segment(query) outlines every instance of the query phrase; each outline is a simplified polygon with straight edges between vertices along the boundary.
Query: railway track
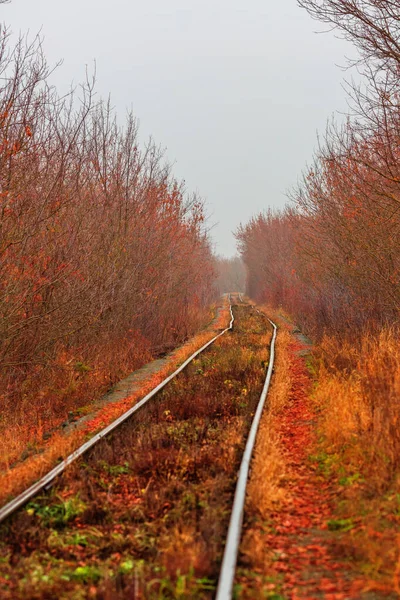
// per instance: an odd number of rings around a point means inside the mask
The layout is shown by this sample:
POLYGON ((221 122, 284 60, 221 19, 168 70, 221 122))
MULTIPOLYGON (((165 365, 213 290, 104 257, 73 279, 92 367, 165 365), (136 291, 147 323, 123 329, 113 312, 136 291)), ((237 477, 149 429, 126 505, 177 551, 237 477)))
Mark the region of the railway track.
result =
POLYGON ((247 440, 245 449, 241 463, 232 509, 225 547, 222 565, 218 585, 216 600, 230 600, 233 594, 234 580, 241 535, 246 494, 246 490, 250 467, 250 463, 262 414, 267 396, 272 376, 273 371, 277 330, 276 324, 269 320, 273 328, 273 336, 271 341, 269 362, 265 382, 247 440))
POLYGON ((31 499, 43 490, 49 489, 53 481, 64 472, 66 468, 91 449, 103 438, 109 434, 137 412, 182 371, 200 354, 223 335, 232 329, 234 320, 231 300, 229 296, 231 318, 229 326, 213 338, 194 353, 177 369, 135 405, 110 424, 95 435, 87 442, 79 447, 64 460, 39 480, 0 509, 0 523, 3 521, 31 499))
MULTIPOLYGON (((103 575, 94 567, 65 567, 65 556, 74 555, 73 564, 81 564, 84 553, 80 547, 76 550, 65 550, 82 537, 82 548, 87 549, 87 537, 78 532, 90 531, 94 522, 98 531, 110 533, 109 514, 104 515, 104 504, 117 506, 118 523, 125 523, 124 502, 118 505, 120 495, 129 505, 129 519, 134 521, 126 529, 126 535, 135 537, 135 527, 156 523, 154 528, 162 546, 165 535, 165 520, 169 521, 174 510, 173 501, 181 508, 182 500, 176 500, 174 488, 169 495, 164 493, 165 485, 184 489, 182 482, 189 481, 183 493, 190 499, 187 522, 194 518, 193 524, 185 525, 184 517, 179 527, 192 532, 188 547, 198 544, 200 559, 196 557, 199 572, 206 571, 207 553, 215 555, 214 564, 209 567, 211 576, 184 583, 191 588, 187 597, 208 598, 213 596, 214 582, 218 579, 216 600, 227 600, 232 598, 237 557, 239 547, 247 482, 252 452, 273 369, 276 326, 271 322, 273 331, 268 357, 264 346, 266 318, 248 305, 243 305, 243 295, 236 294, 236 307, 239 319, 237 339, 248 336, 242 349, 234 339, 236 322, 230 297, 230 325, 202 347, 140 402, 81 447, 38 482, 0 510, 0 518, 6 542, 0 549, 0 558, 7 552, 15 557, 22 552, 19 567, 24 573, 34 566, 30 562, 33 555, 44 580, 36 585, 35 596, 29 586, 18 596, 18 571, 9 588, 10 595, 0 594, 0 598, 40 597, 40 588, 44 588, 43 597, 49 597, 48 582, 53 579, 51 593, 55 593, 60 578, 64 577, 67 588, 77 581, 91 591, 103 575), (212 509, 206 508, 203 513, 214 512, 218 522, 218 548, 200 547, 205 537, 201 507, 206 501, 198 498, 210 484, 222 486, 217 495, 209 489, 207 500, 212 509), (204 396, 193 391, 193 403, 185 399, 194 376, 206 390, 204 396), (208 446, 214 451, 219 470, 214 481, 208 481, 208 470, 213 468, 208 446), (56 567, 54 576, 45 563, 54 559, 62 562, 63 576, 56 567), (222 400, 205 395, 209 390, 223 385, 222 400), (220 549, 226 534, 228 529, 221 569, 218 578, 215 565, 220 562, 220 549), (268 366, 266 378, 260 380, 259 355, 268 366), (48 539, 60 540, 59 529, 62 533, 64 546, 54 549, 48 539), (243 384, 239 405, 232 406, 232 398, 243 384), (225 515, 234 491, 234 498, 228 528, 225 515), (227 354, 239 363, 238 354, 243 362, 234 366, 224 359, 227 354), (232 451, 232 440, 240 429, 241 438, 232 451), (218 494, 225 499, 224 511, 217 506, 218 494), (97 516, 90 516, 89 500, 96 506, 97 516), (229 477, 225 475, 227 455, 231 458, 229 477), (26 503, 40 493, 42 497, 21 510, 26 503), (161 464, 169 471, 164 486, 161 464), (261 392, 250 387, 256 376, 261 392), (240 464, 235 491, 231 485, 240 464), (133 491, 132 484, 147 486, 133 491), (218 456, 217 446, 223 448, 222 457, 218 456), (37 533, 33 543, 30 527, 37 533), (28 551, 20 549, 25 540, 28 551), (102 487, 109 485, 107 493, 103 494, 102 487), (76 460, 84 455, 86 463, 76 460), (252 333, 243 331, 248 324, 252 333), (165 440, 165 432, 174 438, 165 440), (215 428, 220 438, 213 438, 215 428), (207 384, 214 378, 215 387, 207 384), (225 368, 225 373, 221 378, 219 371, 225 368), (121 464, 121 455, 128 457, 121 464), (178 403, 179 397, 185 398, 184 402, 178 403), (167 500, 162 505, 163 493, 167 500), (45 493, 52 484, 54 489, 45 493)), ((174 571, 170 558, 159 567, 151 567, 148 574, 142 563, 130 559, 120 564, 116 578, 128 579, 134 569, 133 588, 129 583, 106 597, 161 598, 175 598, 169 577, 154 579, 154 573, 174 571), (141 579, 147 583, 147 593, 141 590, 141 579)), ((131 555, 142 555, 151 563, 158 550, 138 547, 136 541, 128 547, 131 555)), ((113 567, 114 553, 107 547, 113 567)), ((127 553, 127 543, 122 542, 123 553, 127 553)), ((92 552, 87 552, 87 561, 93 560, 92 552)), ((71 598, 56 591, 59 598, 71 598)))

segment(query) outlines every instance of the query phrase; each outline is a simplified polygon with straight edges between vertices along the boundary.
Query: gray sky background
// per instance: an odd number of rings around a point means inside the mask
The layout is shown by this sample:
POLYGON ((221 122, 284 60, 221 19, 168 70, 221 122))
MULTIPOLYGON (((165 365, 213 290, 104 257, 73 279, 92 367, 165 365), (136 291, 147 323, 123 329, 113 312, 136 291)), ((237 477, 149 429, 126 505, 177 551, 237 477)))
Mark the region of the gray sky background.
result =
POLYGON ((210 224, 216 224, 212 231, 216 252, 228 256, 236 254, 236 245, 232 232, 255 213, 269 206, 284 206, 286 192, 296 181, 316 146, 318 130, 323 133, 328 118, 336 111, 346 111, 345 94, 341 86, 343 72, 336 66, 345 64, 345 55, 353 53, 347 44, 330 34, 315 35, 320 26, 298 7, 295 0, 145 0, 12 0, 12 4, 0 6, 1 19, 15 32, 30 30, 32 35, 42 28, 46 56, 51 63, 65 59, 52 80, 61 88, 83 79, 86 65, 97 63, 97 91, 104 96, 111 92, 112 101, 120 114, 131 106, 140 121, 142 140, 152 135, 157 143, 166 147, 169 160, 175 161, 174 174, 185 179, 189 190, 197 191, 206 199, 210 224))

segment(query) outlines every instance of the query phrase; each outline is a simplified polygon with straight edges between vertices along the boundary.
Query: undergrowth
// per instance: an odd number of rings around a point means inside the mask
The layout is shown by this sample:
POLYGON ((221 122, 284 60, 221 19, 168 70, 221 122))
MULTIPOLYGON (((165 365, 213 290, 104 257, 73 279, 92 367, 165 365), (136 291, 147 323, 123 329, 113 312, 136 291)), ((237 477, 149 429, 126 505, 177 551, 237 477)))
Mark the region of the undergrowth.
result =
MULTIPOLYGON (((26 403, 23 412, 17 412, 14 416, 11 411, 5 410, 1 417, 0 426, 0 501, 5 502, 52 468, 59 459, 64 458, 90 436, 121 415, 158 384, 199 347, 211 338, 220 329, 227 326, 230 318, 228 297, 225 297, 212 311, 208 318, 214 319, 208 328, 192 338, 183 346, 168 356, 164 364, 156 373, 148 375, 134 392, 122 400, 107 405, 99 410, 94 403, 116 380, 107 376, 104 381, 96 370, 87 371, 80 368, 80 373, 76 375, 71 366, 72 375, 67 373, 63 376, 76 378, 75 392, 68 396, 66 389, 60 396, 57 402, 53 404, 50 397, 47 403, 43 401, 46 391, 46 380, 42 381, 42 392, 38 392, 37 397, 33 394, 26 403), (65 434, 63 428, 59 426, 61 422, 67 424, 83 415, 92 415, 84 427, 76 431, 65 434), (50 407, 48 413, 43 409, 41 405, 50 407)), ((149 352, 140 354, 141 345, 137 343, 136 354, 137 363, 123 361, 118 351, 112 353, 113 364, 120 362, 117 370, 119 378, 128 374, 130 369, 142 366, 150 356, 149 352)), ((104 363, 111 359, 107 352, 103 358, 104 363)))
POLYGON ((343 523, 351 523, 351 535, 337 535, 341 553, 357 564, 368 577, 380 581, 384 589, 400 592, 399 536, 400 532, 400 443, 399 420, 400 376, 400 350, 397 331, 386 329, 375 335, 365 334, 358 345, 341 339, 325 337, 316 351, 315 361, 317 366, 318 382, 313 398, 318 413, 319 451, 317 456, 312 457, 325 477, 337 481, 339 492, 334 526, 339 531, 344 531, 343 523))
POLYGON ((290 360, 288 347, 291 340, 289 332, 285 328, 280 328, 277 335, 274 374, 267 400, 267 406, 261 421, 256 443, 247 493, 245 512, 244 534, 241 544, 235 590, 236 598, 269 598, 275 600, 282 600, 280 580, 270 569, 274 556, 268 543, 268 531, 275 528, 271 516, 284 500, 288 498, 288 491, 284 484, 290 474, 282 448, 279 430, 280 416, 288 401, 292 384, 292 377, 289 366, 290 360))
POLYGON ((269 411, 263 417, 254 459, 247 500, 244 538, 242 544, 236 584, 237 598, 264 598, 308 597, 315 592, 336 594, 335 598, 344 598, 395 597, 400 594, 400 563, 399 559, 400 505, 398 402, 400 395, 400 352, 395 331, 385 330, 376 335, 366 335, 357 343, 327 336, 311 353, 295 342, 305 338, 290 322, 290 317, 267 309, 281 325, 278 337, 275 373, 269 398, 269 411), (297 362, 308 374, 309 382, 303 390, 302 375, 293 368, 297 362), (308 433, 303 446, 301 439, 301 418, 308 433), (297 413, 296 405, 307 407, 305 413, 297 413))
POLYGON ((128 598, 213 598, 221 559, 237 472, 246 436, 263 384, 268 356, 270 328, 266 320, 248 307, 236 307, 234 331, 225 335, 168 385, 153 404, 96 447, 82 462, 70 469, 63 482, 46 498, 37 499, 2 527, 0 580, 2 598, 128 598))

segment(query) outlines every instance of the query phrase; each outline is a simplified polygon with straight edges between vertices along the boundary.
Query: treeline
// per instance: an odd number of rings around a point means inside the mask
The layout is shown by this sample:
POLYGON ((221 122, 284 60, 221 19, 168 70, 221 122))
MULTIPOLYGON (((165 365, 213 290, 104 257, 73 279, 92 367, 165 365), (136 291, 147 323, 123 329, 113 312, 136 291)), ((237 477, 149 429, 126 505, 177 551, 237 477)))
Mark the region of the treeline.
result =
POLYGON ((244 292, 246 284, 246 273, 244 264, 240 257, 236 256, 231 258, 220 257, 216 257, 216 272, 217 276, 216 283, 217 290, 220 295, 225 293, 236 292, 244 292))
POLYGON ((44 397, 51 390, 50 371, 61 379, 54 386, 59 394, 66 381, 63 373, 75 371, 75 376, 98 369, 113 381, 121 371, 134 367, 143 352, 166 349, 183 339, 201 324, 213 293, 214 261, 203 225, 204 217, 202 199, 186 194, 183 184, 175 180, 162 152, 151 139, 144 148, 139 146, 137 121, 129 114, 124 126, 120 126, 111 104, 97 99, 90 78, 77 90, 61 97, 49 82, 50 70, 43 55, 40 37, 28 42, 24 37, 14 44, 8 31, 2 28, 0 54, 0 363, 2 370, 0 389, 4 406, 17 407, 22 394, 25 400, 36 387, 44 397))
POLYGON ((358 70, 362 73, 362 84, 348 86, 353 111, 343 126, 330 124, 312 166, 306 171, 298 188, 292 193, 292 205, 284 211, 261 214, 239 228, 237 236, 241 253, 248 270, 248 288, 251 296, 286 308, 316 336, 326 331, 343 335, 398 322, 400 303, 400 9, 396 3, 373 0, 323 0, 318 2, 304 0, 299 2, 315 17, 338 29, 357 46, 360 55, 357 61, 358 70))

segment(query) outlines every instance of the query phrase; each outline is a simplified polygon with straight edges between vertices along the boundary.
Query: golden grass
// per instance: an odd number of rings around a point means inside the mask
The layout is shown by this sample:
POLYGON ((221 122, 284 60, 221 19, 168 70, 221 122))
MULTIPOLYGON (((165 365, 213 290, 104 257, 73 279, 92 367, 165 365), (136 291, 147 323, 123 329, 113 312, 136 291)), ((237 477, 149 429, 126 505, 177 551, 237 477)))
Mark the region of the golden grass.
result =
POLYGON ((323 339, 318 352, 319 365, 318 372, 318 386, 314 395, 314 399, 321 412, 320 429, 325 441, 325 445, 329 452, 341 454, 351 470, 361 470, 368 479, 369 486, 378 489, 383 489, 391 480, 400 466, 400 431, 399 427, 400 369, 400 347, 397 334, 390 330, 383 330, 378 336, 366 335, 362 338, 359 348, 348 342, 332 338, 323 339))
MULTIPOLYGON (((376 334, 365 334, 359 341, 325 336, 313 351, 314 357, 313 361, 317 383, 312 398, 319 415, 318 426, 323 449, 328 453, 340 457, 341 468, 345 467, 350 471, 360 471, 367 478, 369 490, 383 489, 395 479, 400 468, 400 347, 397 330, 387 328, 376 334)), ((281 326, 278 339, 293 329, 289 316, 270 307, 262 307, 281 326)), ((275 381, 287 366, 280 364, 278 351, 275 381)), ((277 395, 271 394, 271 403, 277 395)), ((287 394, 284 388, 282 398, 287 394)))
POLYGON ((286 475, 285 460, 281 450, 279 434, 277 432, 277 423, 280 413, 288 399, 291 386, 291 377, 289 369, 288 345, 291 337, 287 331, 281 331, 277 337, 276 348, 275 371, 267 401, 267 405, 260 424, 252 465, 252 472, 248 487, 248 510, 265 517, 270 509, 283 498, 284 491, 282 484, 286 475))
MULTIPOLYGON (((346 559, 353 570, 365 576, 365 589, 400 593, 400 534, 399 530, 400 498, 400 431, 399 427, 400 405, 400 347, 396 330, 384 329, 378 334, 368 334, 355 341, 326 336, 313 351, 314 356, 309 366, 314 372, 315 386, 310 398, 315 407, 317 441, 311 458, 321 478, 327 478, 335 492, 332 510, 332 521, 352 523, 350 531, 331 534, 337 554, 346 559)), ((287 501, 282 489, 290 475, 277 431, 280 411, 290 390, 289 358, 281 348, 284 335, 288 341, 293 327, 288 316, 282 319, 275 313, 274 321, 281 325, 278 340, 277 362, 270 397, 270 411, 263 418, 253 462, 247 505, 247 528, 241 549, 242 581, 241 598, 255 598, 269 590, 265 575, 273 565, 265 543, 265 535, 271 516, 287 501)), ((267 314, 274 314, 269 308, 267 314)))
POLYGON ((319 450, 323 468, 327 475, 337 480, 340 500, 337 504, 336 513, 339 518, 353 519, 356 525, 349 535, 342 537, 340 551, 363 569, 371 579, 371 585, 384 585, 386 590, 400 592, 399 578, 400 568, 399 497, 400 489, 400 433, 399 429, 400 369, 400 350, 397 331, 385 329, 378 334, 366 334, 357 344, 332 337, 325 337, 316 351, 318 383, 313 397, 319 416, 318 426, 320 439, 319 450))
MULTIPOLYGON (((291 336, 285 324, 278 332, 276 343, 275 367, 267 402, 258 432, 251 468, 251 474, 248 484, 245 510, 246 520, 240 548, 241 582, 238 598, 260 598, 276 592, 275 585, 265 580, 273 559, 266 537, 265 523, 269 521, 271 514, 284 503, 290 500, 290 493, 287 484, 290 474, 283 449, 279 431, 279 421, 283 410, 289 401, 292 384, 289 349, 291 336)), ((268 307, 263 307, 263 312, 272 317, 275 323, 280 323, 277 314, 268 307)))

